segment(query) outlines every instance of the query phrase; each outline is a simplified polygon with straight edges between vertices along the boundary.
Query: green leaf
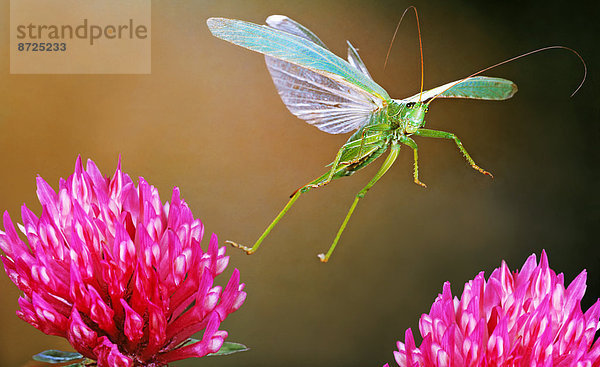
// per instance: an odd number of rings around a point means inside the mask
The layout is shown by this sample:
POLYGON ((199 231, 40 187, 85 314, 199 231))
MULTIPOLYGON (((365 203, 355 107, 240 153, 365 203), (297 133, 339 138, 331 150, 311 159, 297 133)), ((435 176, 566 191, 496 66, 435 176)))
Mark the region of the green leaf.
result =
POLYGON ((68 352, 56 350, 47 350, 37 354, 32 357, 33 360, 54 364, 68 362, 84 358, 81 354, 74 352, 68 352))
POLYGON ((246 346, 242 344, 233 342, 224 342, 224 343, 221 348, 217 352, 208 354, 207 356, 218 356, 229 355, 234 353, 241 352, 249 350, 250 349, 246 346))
MULTIPOLYGON (((250 349, 246 346, 240 343, 230 342, 224 342, 221 348, 216 352, 207 354, 207 356, 216 356, 229 355, 234 353, 246 351, 250 349)), ((186 342, 181 345, 182 347, 193 344, 200 341, 200 340, 192 338, 188 338, 186 342)))

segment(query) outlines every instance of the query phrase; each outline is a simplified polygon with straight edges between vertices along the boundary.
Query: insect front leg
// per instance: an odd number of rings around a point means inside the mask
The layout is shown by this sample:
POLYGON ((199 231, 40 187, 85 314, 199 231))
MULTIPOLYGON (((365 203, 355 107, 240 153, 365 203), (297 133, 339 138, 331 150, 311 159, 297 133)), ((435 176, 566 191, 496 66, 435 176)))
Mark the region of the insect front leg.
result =
POLYGON ((474 161, 468 153, 459 139, 455 134, 449 132, 427 129, 417 129, 417 131, 413 134, 417 136, 427 137, 449 139, 454 140, 458 148, 464 156, 472 168, 480 172, 493 178, 493 175, 489 172, 479 167, 474 161))
POLYGON ((355 199, 348 212, 332 244, 326 254, 319 254, 318 256, 321 262, 327 262, 334 250, 350 218, 359 200, 364 197, 367 191, 384 175, 394 162, 396 159, 400 150, 401 145, 397 142, 393 142, 391 148, 389 155, 386 158, 380 169, 367 185, 360 191, 356 195, 355 199))
POLYGON ((414 155, 414 175, 413 173, 415 183, 423 187, 428 187, 424 183, 419 180, 418 175, 418 147, 415 141, 409 137, 402 135, 401 135, 399 139, 401 143, 406 145, 413 149, 414 155))

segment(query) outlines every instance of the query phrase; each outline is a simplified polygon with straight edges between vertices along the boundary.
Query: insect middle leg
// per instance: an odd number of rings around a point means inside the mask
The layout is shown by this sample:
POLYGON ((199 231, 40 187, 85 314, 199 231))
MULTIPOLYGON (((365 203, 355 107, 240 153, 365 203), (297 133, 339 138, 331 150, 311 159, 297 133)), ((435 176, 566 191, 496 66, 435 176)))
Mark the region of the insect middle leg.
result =
POLYGON ((384 175, 394 162, 396 159, 400 150, 401 145, 397 142, 393 142, 391 148, 389 155, 386 158, 380 169, 367 185, 360 191, 356 195, 355 199, 348 212, 332 244, 326 254, 319 254, 318 256, 321 262, 327 262, 334 250, 355 208, 359 200, 364 197, 367 191, 384 175))
POLYGON ((413 174, 415 183, 423 187, 427 187, 427 185, 420 181, 418 177, 418 147, 415 141, 409 137, 402 135, 401 135, 399 139, 400 142, 408 146, 413 149, 414 155, 414 172, 413 174))
POLYGON ((441 131, 422 128, 413 133, 417 136, 427 137, 449 139, 454 140, 458 148, 461 152, 472 168, 480 172, 493 178, 493 175, 489 172, 479 167, 474 161, 468 153, 459 139, 455 134, 448 132, 441 131))

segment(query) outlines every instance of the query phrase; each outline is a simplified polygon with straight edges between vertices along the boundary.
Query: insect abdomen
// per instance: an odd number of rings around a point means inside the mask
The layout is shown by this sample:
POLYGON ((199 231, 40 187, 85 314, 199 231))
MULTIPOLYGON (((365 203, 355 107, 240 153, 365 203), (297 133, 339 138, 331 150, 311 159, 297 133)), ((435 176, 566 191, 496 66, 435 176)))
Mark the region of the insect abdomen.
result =
POLYGON ((370 154, 363 157, 357 162, 349 165, 345 167, 347 172, 343 176, 348 176, 359 170, 363 168, 369 164, 380 156, 388 149, 389 145, 389 139, 383 143, 381 146, 370 154))

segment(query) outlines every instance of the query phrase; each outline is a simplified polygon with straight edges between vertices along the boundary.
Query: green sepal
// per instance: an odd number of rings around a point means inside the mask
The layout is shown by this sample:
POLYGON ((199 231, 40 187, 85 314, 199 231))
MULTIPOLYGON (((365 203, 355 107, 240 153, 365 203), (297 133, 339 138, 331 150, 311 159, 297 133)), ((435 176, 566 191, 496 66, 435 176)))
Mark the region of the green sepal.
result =
POLYGON ((248 351, 250 348, 240 343, 230 342, 224 342, 224 343, 221 348, 217 352, 208 354, 207 356, 220 356, 234 354, 234 353, 248 351))
MULTIPOLYGON (((241 343, 229 342, 224 342, 221 348, 216 352, 207 354, 207 356, 216 356, 229 355, 234 353, 241 352, 249 350, 249 348, 241 343)), ((182 346, 193 344, 200 341, 199 339, 189 338, 182 346)))
MULTIPOLYGON (((37 354, 32 357, 33 360, 43 362, 54 364, 63 363, 85 358, 81 354, 74 352, 68 352, 56 350, 47 350, 37 354)), ((81 365, 77 363, 70 366, 76 366, 81 365)))

